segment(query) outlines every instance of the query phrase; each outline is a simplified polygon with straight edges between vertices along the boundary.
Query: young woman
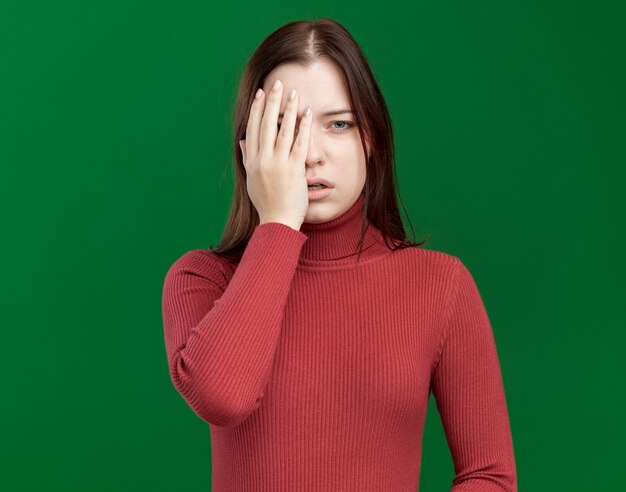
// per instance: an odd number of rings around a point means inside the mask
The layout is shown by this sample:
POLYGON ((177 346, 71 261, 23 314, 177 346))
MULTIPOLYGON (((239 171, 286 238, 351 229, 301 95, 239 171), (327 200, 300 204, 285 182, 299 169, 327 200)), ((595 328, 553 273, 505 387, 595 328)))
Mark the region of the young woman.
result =
POLYGON ((406 238, 396 200, 392 126, 387 107, 363 53, 345 28, 332 19, 288 23, 267 37, 249 60, 241 80, 234 127, 235 191, 228 220, 218 248, 191 250, 177 259, 166 274, 163 292, 163 322, 170 375, 174 385, 194 412, 211 427, 213 491, 294 490, 336 491, 341 490, 419 490, 422 436, 429 396, 433 391, 455 467, 452 491, 517 491, 517 481, 512 439, 499 362, 489 318, 472 275, 458 257, 421 247, 406 238))

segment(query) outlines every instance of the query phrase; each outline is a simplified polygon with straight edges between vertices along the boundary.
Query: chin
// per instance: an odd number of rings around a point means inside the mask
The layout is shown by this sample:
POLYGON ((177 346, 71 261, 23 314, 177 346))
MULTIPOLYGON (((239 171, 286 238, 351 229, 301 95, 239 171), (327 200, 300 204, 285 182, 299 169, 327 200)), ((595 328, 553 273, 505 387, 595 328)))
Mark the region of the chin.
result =
POLYGON ((305 218, 304 222, 311 223, 323 223, 331 220, 336 217, 336 215, 330 205, 323 207, 324 204, 320 201, 314 201, 309 203, 309 210, 305 218), (313 208, 316 210, 311 210, 313 208))

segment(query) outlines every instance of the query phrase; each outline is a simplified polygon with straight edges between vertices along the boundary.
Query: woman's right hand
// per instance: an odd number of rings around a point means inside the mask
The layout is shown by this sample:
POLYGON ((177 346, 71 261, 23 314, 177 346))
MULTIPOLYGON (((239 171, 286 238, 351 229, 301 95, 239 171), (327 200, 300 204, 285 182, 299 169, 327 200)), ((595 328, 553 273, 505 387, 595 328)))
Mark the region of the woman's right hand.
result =
POLYGON ((253 100, 246 130, 246 139, 238 141, 242 151, 247 180, 247 192, 259 215, 260 223, 271 222, 281 222, 299 231, 307 212, 309 203, 305 161, 310 141, 312 114, 304 114, 294 143, 294 130, 297 114, 299 95, 295 90, 293 99, 288 99, 281 126, 278 132, 277 123, 284 86, 280 82, 278 88, 274 87, 267 96, 267 103, 264 105, 266 96, 263 92, 253 100))

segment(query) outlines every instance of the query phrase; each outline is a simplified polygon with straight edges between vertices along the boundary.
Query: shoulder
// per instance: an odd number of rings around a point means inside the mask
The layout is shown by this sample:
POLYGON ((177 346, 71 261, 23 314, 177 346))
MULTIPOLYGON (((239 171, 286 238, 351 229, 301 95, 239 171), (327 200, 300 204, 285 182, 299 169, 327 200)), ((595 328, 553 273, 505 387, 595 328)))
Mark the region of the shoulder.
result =
POLYGON ((420 252, 423 263, 431 266, 427 269, 431 276, 437 277, 437 291, 442 294, 445 300, 446 312, 455 309, 459 309, 466 314, 470 312, 470 308, 477 308, 482 309, 483 303, 481 294, 473 274, 468 266, 460 257, 447 253, 435 250, 421 249, 420 252))
POLYGON ((422 247, 415 247, 413 248, 408 248, 414 251, 414 254, 418 255, 422 261, 428 262, 433 264, 450 265, 455 265, 461 260, 456 256, 442 251, 430 249, 422 247))
POLYGON ((208 249, 192 249, 177 257, 169 267, 164 278, 166 282, 174 276, 192 276, 197 277, 211 281, 225 288, 228 282, 230 268, 227 261, 208 249))
POLYGON ((445 306, 452 304, 456 298, 466 293, 474 293, 477 287, 473 276, 466 264, 460 257, 446 252, 420 247, 412 247, 397 251, 399 262, 396 266, 399 270, 407 272, 410 276, 410 281, 421 287, 428 288, 432 293, 443 298, 445 306))
POLYGON ((430 249, 422 247, 409 247, 398 251, 403 258, 410 263, 410 267, 416 272, 424 272, 430 275, 434 275, 444 280, 454 280, 464 266, 460 258, 452 254, 437 250, 430 249))

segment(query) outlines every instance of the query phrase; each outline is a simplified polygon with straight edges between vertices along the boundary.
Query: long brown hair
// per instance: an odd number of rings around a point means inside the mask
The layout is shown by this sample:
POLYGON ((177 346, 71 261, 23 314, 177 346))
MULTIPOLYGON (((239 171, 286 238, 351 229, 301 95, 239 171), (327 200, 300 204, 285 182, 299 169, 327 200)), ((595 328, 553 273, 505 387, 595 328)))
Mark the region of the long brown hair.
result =
MULTIPOLYGON (((400 215, 396 198, 398 194, 395 165, 393 129, 387 106, 363 52, 346 28, 333 19, 321 18, 314 21, 294 21, 282 26, 270 34, 258 47, 246 64, 239 86, 234 118, 233 136, 234 168, 235 176, 234 193, 227 221, 220 242, 216 248, 210 247, 214 253, 238 263, 255 228, 260 222, 258 214, 247 193, 246 176, 239 140, 244 139, 251 105, 256 90, 262 86, 267 75, 276 67, 284 63, 294 63, 305 67, 322 58, 332 61, 343 74, 363 148, 366 156, 365 135, 371 144, 369 157, 366 164, 363 216, 382 232, 386 246, 393 250, 409 247, 418 247, 426 243, 429 237, 417 243, 407 239, 400 215)), ((363 226, 359 251, 359 255, 366 231, 363 226)))

